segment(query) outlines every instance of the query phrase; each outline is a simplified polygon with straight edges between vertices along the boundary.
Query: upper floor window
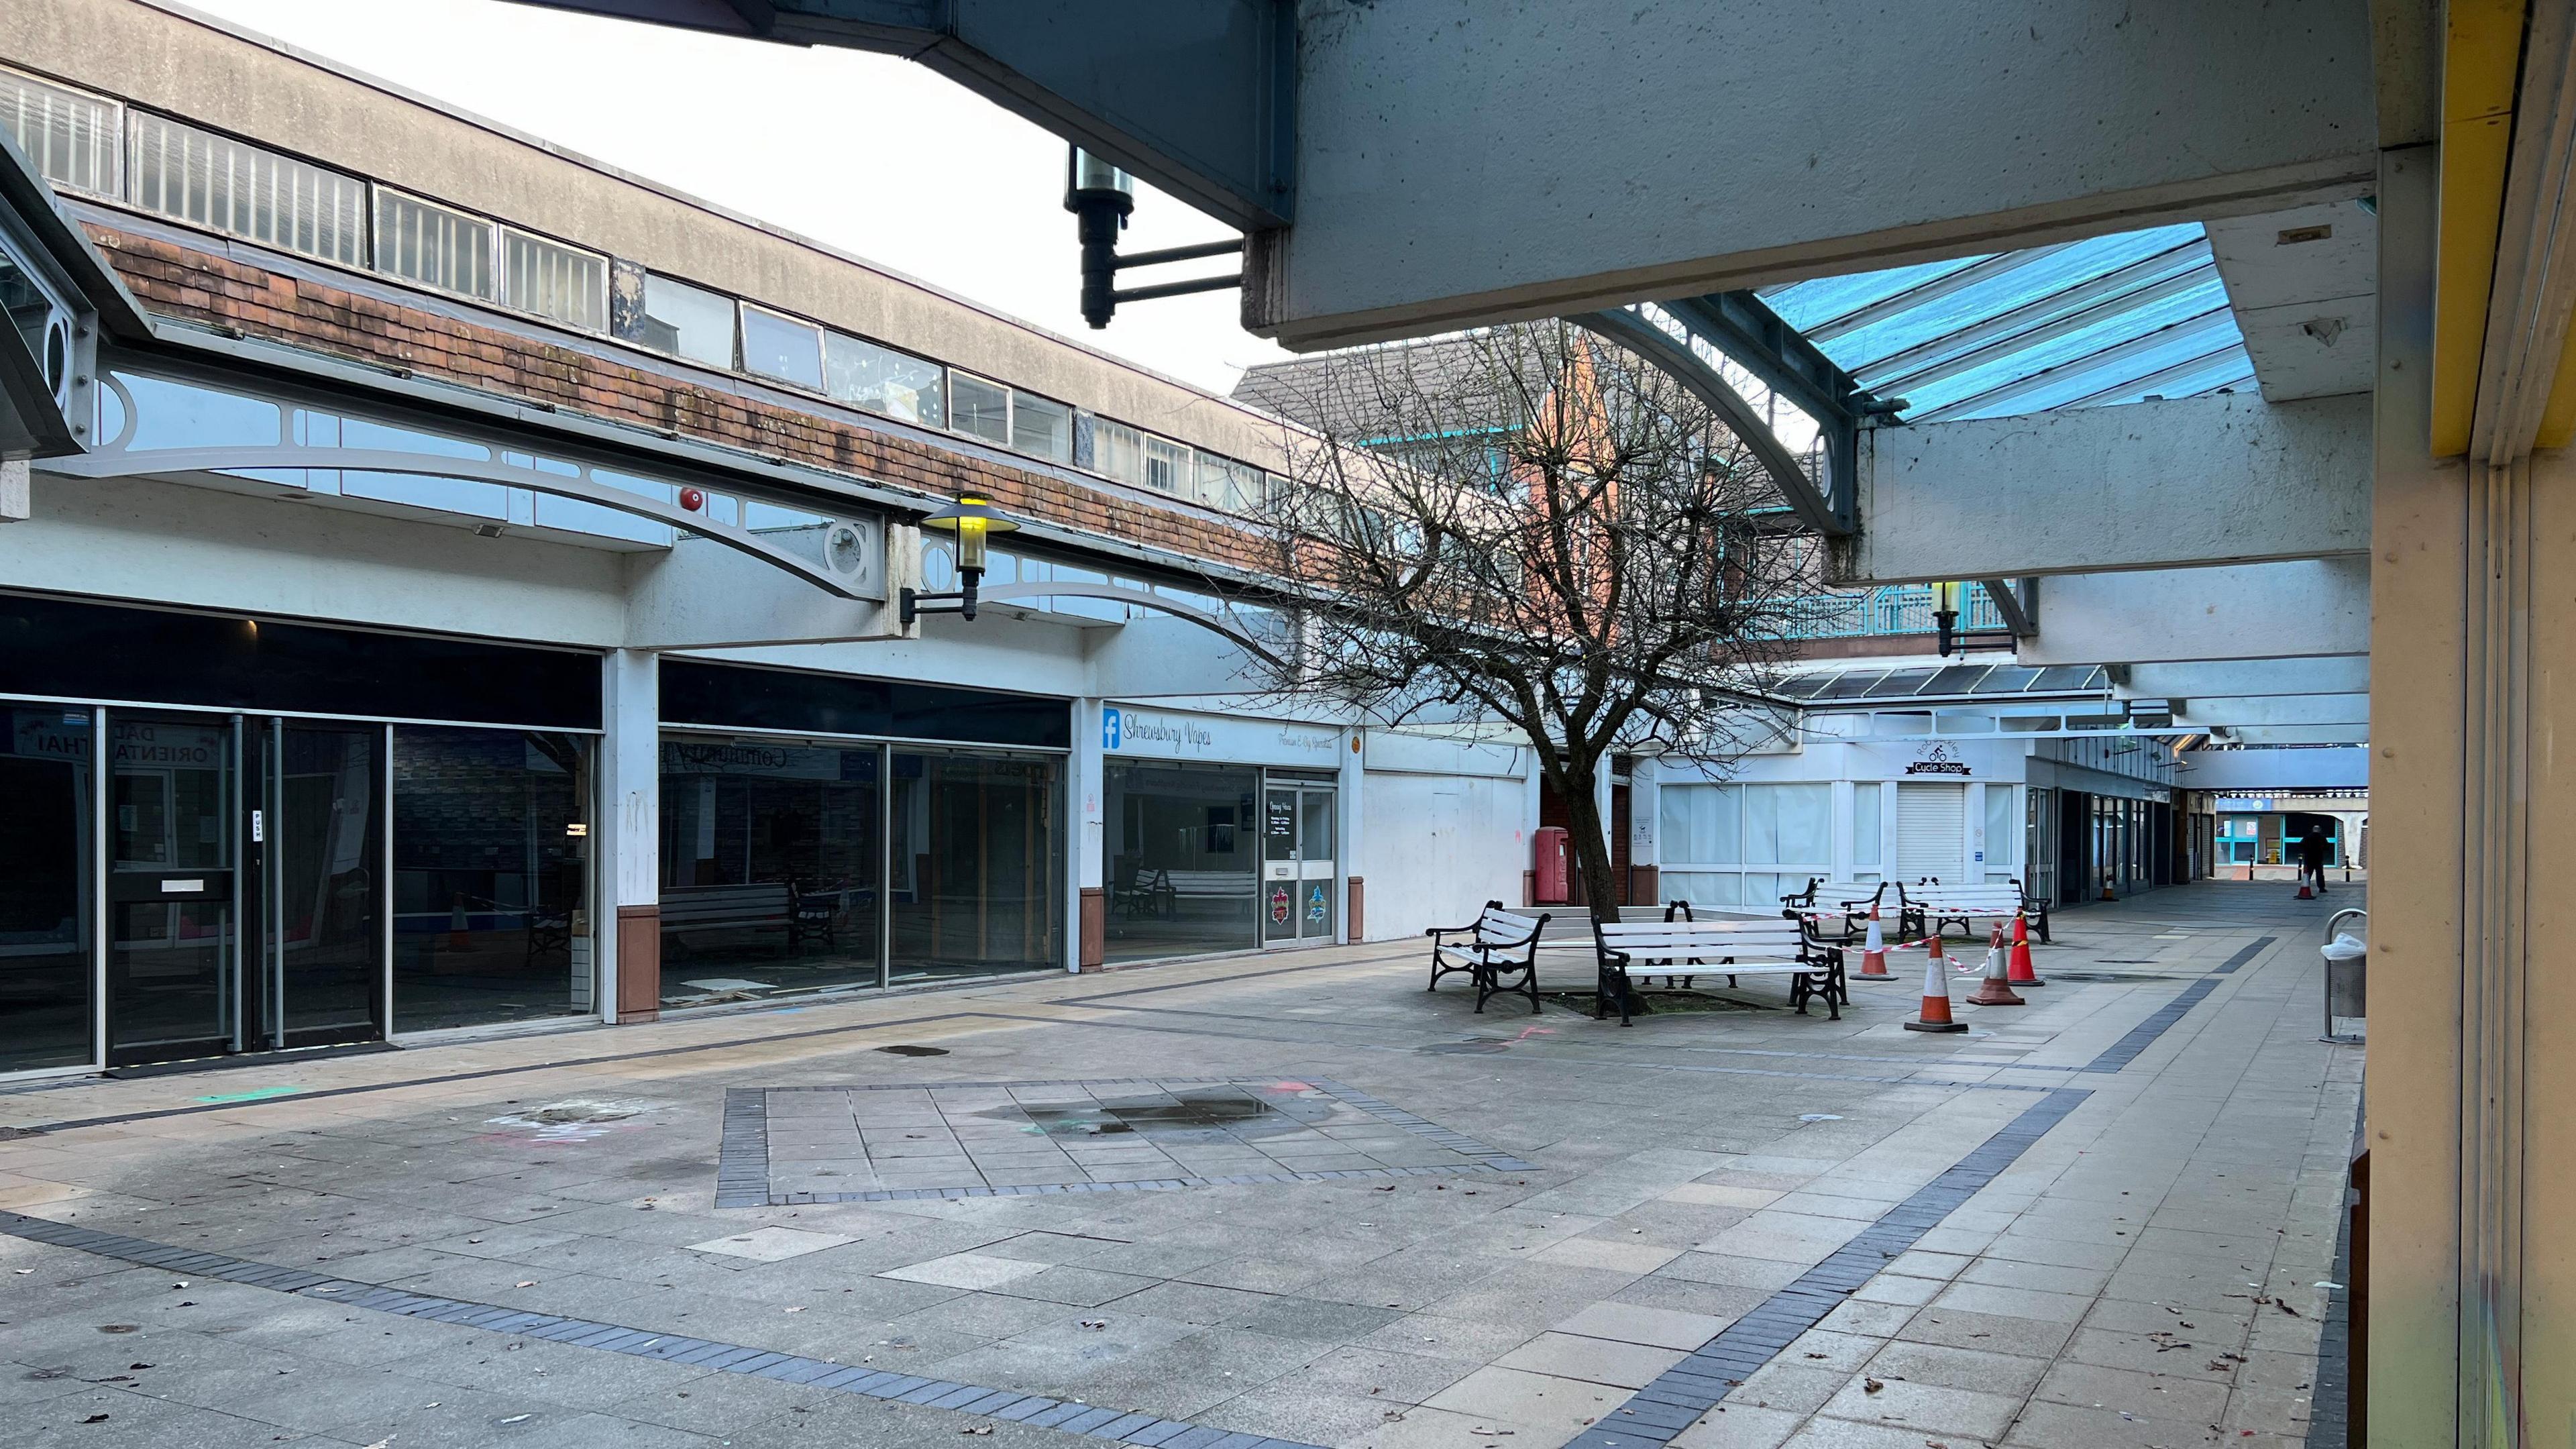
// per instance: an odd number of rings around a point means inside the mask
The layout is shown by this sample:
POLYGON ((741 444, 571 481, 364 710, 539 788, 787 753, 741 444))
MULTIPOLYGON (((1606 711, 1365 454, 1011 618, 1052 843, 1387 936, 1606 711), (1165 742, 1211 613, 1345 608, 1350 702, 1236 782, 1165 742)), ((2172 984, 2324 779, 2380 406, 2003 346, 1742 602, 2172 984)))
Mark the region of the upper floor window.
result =
POLYGON ((950 380, 951 425, 957 431, 1003 446, 1009 446, 1011 438, 1009 417, 1010 391, 1005 386, 960 372, 952 372, 950 380))
POLYGON ((747 303, 741 309, 743 369, 821 393, 824 385, 821 333, 817 327, 747 303))
POLYGON ((634 339, 652 348, 715 367, 730 369, 735 366, 735 305, 729 297, 649 272, 645 279, 643 308, 634 339))
POLYGON ((494 224, 484 219, 411 197, 380 186, 376 190, 376 265, 379 270, 439 289, 482 300, 494 300, 494 224))
POLYGON ((946 425, 945 369, 936 363, 838 332, 824 333, 825 392, 837 400, 902 420, 939 428, 946 425))
POLYGON ((1069 462, 1073 454, 1073 409, 1067 405, 1014 389, 1012 394, 1011 445, 1017 451, 1059 462, 1069 462))
POLYGON ((121 107, 117 102, 42 81, 12 71, 0 70, 0 123, 44 178, 55 185, 110 197, 120 194, 121 107))
POLYGON ((367 186, 363 181, 145 112, 131 115, 131 201, 144 210, 295 253, 351 267, 365 266, 367 186))
POLYGON ((502 302, 510 307, 592 332, 607 331, 607 267, 606 258, 507 227, 503 228, 502 302))

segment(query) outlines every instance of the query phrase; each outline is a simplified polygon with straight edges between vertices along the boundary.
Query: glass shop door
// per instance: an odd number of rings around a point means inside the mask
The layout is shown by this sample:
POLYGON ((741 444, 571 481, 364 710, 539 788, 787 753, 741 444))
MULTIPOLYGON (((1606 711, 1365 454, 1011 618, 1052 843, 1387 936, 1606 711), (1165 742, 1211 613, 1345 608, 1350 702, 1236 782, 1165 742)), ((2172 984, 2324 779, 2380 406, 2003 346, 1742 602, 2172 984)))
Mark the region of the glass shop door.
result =
POLYGON ((1336 791, 1330 786, 1273 783, 1266 787, 1263 820, 1263 873, 1260 888, 1263 940, 1266 945, 1313 945, 1333 941, 1337 920, 1336 791))

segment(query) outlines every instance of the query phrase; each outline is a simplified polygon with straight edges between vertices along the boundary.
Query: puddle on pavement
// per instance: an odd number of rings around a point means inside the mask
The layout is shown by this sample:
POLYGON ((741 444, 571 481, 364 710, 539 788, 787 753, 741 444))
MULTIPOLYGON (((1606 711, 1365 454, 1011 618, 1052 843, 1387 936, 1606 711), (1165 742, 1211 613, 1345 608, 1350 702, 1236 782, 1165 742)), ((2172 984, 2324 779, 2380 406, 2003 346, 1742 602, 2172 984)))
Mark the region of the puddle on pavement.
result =
POLYGON ((1298 1124, 1275 1106, 1260 1098, 1236 1093, 1198 1094, 1186 1092, 1132 1105, 1110 1102, 1086 1106, 1002 1106, 981 1110, 974 1115, 1002 1121, 1027 1121, 1030 1131, 1056 1136, 1096 1136, 1134 1134, 1166 1136, 1181 1132, 1271 1127, 1279 1131, 1293 1130, 1298 1124))

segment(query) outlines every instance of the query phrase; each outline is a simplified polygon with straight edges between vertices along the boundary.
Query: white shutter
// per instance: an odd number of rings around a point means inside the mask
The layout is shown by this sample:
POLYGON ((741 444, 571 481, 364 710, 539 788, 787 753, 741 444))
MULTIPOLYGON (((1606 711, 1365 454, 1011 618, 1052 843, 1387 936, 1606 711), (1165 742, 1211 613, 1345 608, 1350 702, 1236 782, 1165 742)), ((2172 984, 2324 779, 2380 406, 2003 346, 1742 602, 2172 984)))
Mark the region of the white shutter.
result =
POLYGON ((1901 783, 1898 787, 1896 874, 1907 883, 1934 876, 1946 883, 1966 883, 1963 843, 1965 824, 1965 786, 1949 784, 1901 783))

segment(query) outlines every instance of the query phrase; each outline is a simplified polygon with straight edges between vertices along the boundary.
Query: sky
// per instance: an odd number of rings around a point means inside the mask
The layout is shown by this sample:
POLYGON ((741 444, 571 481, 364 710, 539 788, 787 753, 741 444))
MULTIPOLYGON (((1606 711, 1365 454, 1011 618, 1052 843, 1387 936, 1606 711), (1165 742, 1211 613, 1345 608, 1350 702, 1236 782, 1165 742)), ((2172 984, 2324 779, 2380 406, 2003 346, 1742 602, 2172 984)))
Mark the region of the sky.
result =
MULTIPOLYGON (((850 51, 739 40, 486 0, 188 0, 195 8, 730 209, 813 238, 1000 311, 1215 392, 1226 393, 1244 367, 1288 355, 1238 325, 1239 294, 1233 290, 1124 306, 1106 331, 1092 332, 1079 316, 1075 219, 1062 208, 1065 143, 911 62, 850 51)), ((1137 210, 1121 249, 1135 251, 1234 236, 1233 230, 1140 183, 1137 210)), ((1132 276, 1136 284, 1228 270, 1222 260, 1132 276)))

